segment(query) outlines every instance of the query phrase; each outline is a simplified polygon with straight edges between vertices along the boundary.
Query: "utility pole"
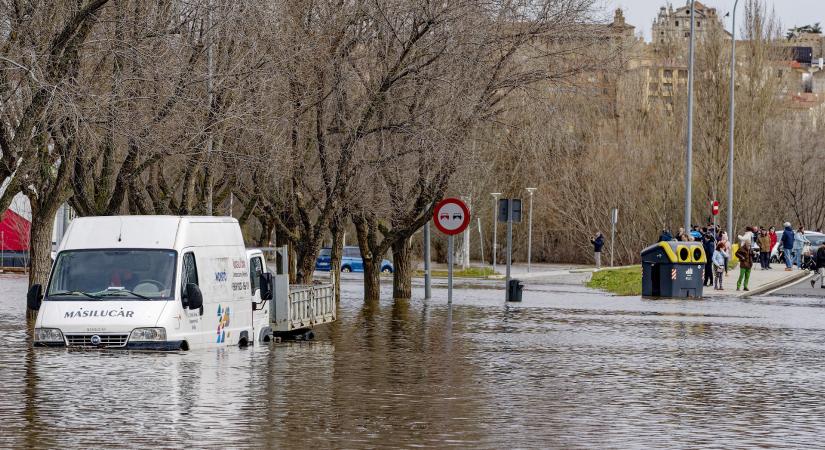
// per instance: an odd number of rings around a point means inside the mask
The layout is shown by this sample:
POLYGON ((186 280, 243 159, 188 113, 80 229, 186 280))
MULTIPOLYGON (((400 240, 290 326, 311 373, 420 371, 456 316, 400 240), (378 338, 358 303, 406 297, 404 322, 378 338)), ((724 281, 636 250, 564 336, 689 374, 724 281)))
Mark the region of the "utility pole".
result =
POLYGON ((531 272, 531 263, 532 241, 532 223, 533 201, 533 195, 537 188, 533 187, 529 187, 525 189, 529 192, 529 203, 530 209, 528 221, 528 265, 527 269, 528 273, 531 272))
POLYGON ((690 30, 689 53, 688 82, 688 118, 686 159, 685 182, 685 231, 689 234, 691 227, 692 183, 692 152, 693 142, 692 138, 693 130, 693 91, 694 69, 694 62, 695 24, 695 0, 691 0, 690 5, 690 30))
POLYGON ((479 234, 480 252, 482 264, 485 261, 484 256, 484 243, 481 224, 480 217, 478 217, 477 220, 478 230, 479 234))
POLYGON ((213 33, 212 0, 209 0, 207 6, 207 35, 208 43, 207 52, 208 74, 208 116, 207 125, 208 129, 207 148, 207 210, 207 215, 213 215, 213 184, 211 164, 211 159, 213 147, 213 132, 212 128, 213 122, 212 112, 213 106, 213 90, 214 86, 213 79, 214 70, 213 51, 213 44, 214 38, 213 33))
MULTIPOLYGON (((470 265, 470 249, 471 227, 469 227, 463 232, 462 255, 462 269, 467 270, 470 265)), ((471 196, 462 197, 462 199, 470 210, 472 207, 471 200, 471 196)))
POLYGON ((496 271, 497 241, 496 243, 497 235, 497 212, 499 195, 500 197, 501 195, 500 191, 495 193, 491 193, 494 199, 492 214, 493 226, 492 253, 492 267, 494 272, 496 271))
POLYGON ((739 0, 735 0, 732 16, 732 27, 731 31, 732 39, 730 68, 731 72, 730 83, 730 102, 729 149, 728 172, 728 193, 727 216, 727 229, 728 239, 731 240, 733 236, 734 225, 733 220, 733 198, 734 184, 733 180, 734 164, 734 138, 735 116, 735 66, 736 30, 735 26, 736 20, 736 10, 739 0))

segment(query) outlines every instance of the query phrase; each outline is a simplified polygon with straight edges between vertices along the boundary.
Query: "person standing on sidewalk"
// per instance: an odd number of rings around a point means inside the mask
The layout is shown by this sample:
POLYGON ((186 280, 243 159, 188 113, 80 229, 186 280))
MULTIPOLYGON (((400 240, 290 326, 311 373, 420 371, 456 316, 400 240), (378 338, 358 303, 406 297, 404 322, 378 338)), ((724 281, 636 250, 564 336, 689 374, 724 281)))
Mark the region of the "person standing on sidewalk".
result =
POLYGON ((725 259, 725 263, 724 268, 725 276, 728 276, 729 261, 731 256, 731 244, 726 231, 722 231, 718 240, 718 242, 724 244, 723 253, 725 259))
POLYGON ((713 285, 713 267, 712 258, 715 248, 715 239, 712 233, 705 229, 703 229, 702 238, 702 243, 706 258, 703 285, 708 287, 713 285))
POLYGON ((771 255, 773 251, 773 249, 776 245, 778 241, 778 237, 776 231, 775 232, 775 227, 771 226, 769 229, 769 235, 771 243, 770 252, 771 255))
POLYGON ((739 259, 740 269, 740 273, 737 282, 736 290, 739 291, 741 286, 745 291, 749 291, 748 287, 748 283, 752 266, 753 264, 751 249, 750 245, 746 243, 736 251, 735 256, 739 259))
POLYGON ((781 238, 781 242, 783 250, 786 267, 785 271, 791 271, 793 263, 792 262, 792 255, 794 244, 794 233, 791 227, 790 222, 784 222, 784 230, 781 238))
POLYGON ((602 249, 604 245, 604 238, 601 232, 597 232, 594 238, 591 239, 591 243, 594 247, 594 258, 596 270, 600 270, 601 266, 601 255, 602 249))
POLYGON ((725 243, 719 242, 717 245, 712 257, 712 263, 714 275, 714 290, 723 290, 723 275, 726 271, 727 259, 724 252, 725 247, 725 243))
POLYGON ((770 237, 764 228, 760 230, 760 235, 758 239, 759 250, 761 270, 766 270, 770 269, 770 252, 771 246, 770 241, 770 237))
POLYGON ((804 261, 802 253, 806 244, 811 243, 804 234, 804 229, 801 225, 797 231, 794 235, 794 245, 793 249, 794 253, 794 262, 800 270, 801 269, 804 261))
POLYGON ((825 245, 822 245, 817 249, 814 260, 816 267, 815 273, 810 281, 812 289, 813 287, 814 289, 816 281, 821 280, 820 287, 825 289, 825 277, 822 276, 825 275, 825 245))

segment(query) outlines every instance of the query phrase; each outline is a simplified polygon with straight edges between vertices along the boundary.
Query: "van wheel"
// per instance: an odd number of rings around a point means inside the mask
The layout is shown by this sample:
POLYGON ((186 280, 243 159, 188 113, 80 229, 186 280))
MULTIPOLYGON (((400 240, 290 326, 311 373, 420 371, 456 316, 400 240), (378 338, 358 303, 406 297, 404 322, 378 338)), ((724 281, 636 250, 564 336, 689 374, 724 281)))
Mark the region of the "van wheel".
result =
POLYGON ((341 270, 344 273, 349 273, 351 272, 351 268, 348 266, 343 266, 341 270))
POLYGON ((183 341, 180 345, 179 350, 184 351, 188 351, 189 349, 188 343, 185 341, 183 341))
POLYGON ((249 345, 248 332, 244 331, 242 331, 240 337, 238 346, 242 348, 247 346, 249 345))
POLYGON ((385 274, 390 274, 392 273, 392 269, 388 267, 384 267, 381 272, 385 274))

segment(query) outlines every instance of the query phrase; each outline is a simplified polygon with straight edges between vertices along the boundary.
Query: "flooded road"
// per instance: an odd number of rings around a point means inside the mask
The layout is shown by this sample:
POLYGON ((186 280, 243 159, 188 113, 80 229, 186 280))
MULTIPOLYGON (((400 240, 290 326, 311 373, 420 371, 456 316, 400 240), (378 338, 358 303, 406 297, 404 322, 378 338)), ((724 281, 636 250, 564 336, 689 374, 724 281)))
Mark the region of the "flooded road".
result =
POLYGON ((365 447, 558 448, 744 447, 757 446, 813 447, 819 445, 825 408, 825 300, 814 298, 717 299, 705 301, 658 301, 604 296, 574 285, 527 285, 523 304, 504 306, 503 292, 487 288, 457 290, 452 308, 446 307, 446 291, 435 288, 432 301, 393 302, 390 298, 371 308, 363 305, 357 280, 346 280, 338 323, 318 333, 316 341, 177 353, 78 352, 29 348, 24 321, 25 279, 0 276, 0 330, 5 341, 0 350, 0 447, 194 447, 361 448, 365 447))

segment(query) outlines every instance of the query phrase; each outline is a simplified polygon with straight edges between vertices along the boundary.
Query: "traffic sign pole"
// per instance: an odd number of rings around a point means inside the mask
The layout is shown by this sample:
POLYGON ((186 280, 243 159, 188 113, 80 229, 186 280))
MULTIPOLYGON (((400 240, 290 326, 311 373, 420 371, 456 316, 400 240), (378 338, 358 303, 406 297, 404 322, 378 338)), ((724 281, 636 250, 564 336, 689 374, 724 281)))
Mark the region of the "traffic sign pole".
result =
POLYGON ((510 300, 510 288, 512 255, 512 224, 513 202, 509 200, 507 211, 507 262, 506 271, 505 298, 508 303, 510 300))
POLYGON ((425 299, 431 299, 431 266, 430 243, 430 222, 428 221, 424 227, 424 260, 425 294, 425 299))
POLYGON ((452 304, 453 280, 453 269, 454 247, 454 237, 451 233, 448 237, 448 304, 452 304))

